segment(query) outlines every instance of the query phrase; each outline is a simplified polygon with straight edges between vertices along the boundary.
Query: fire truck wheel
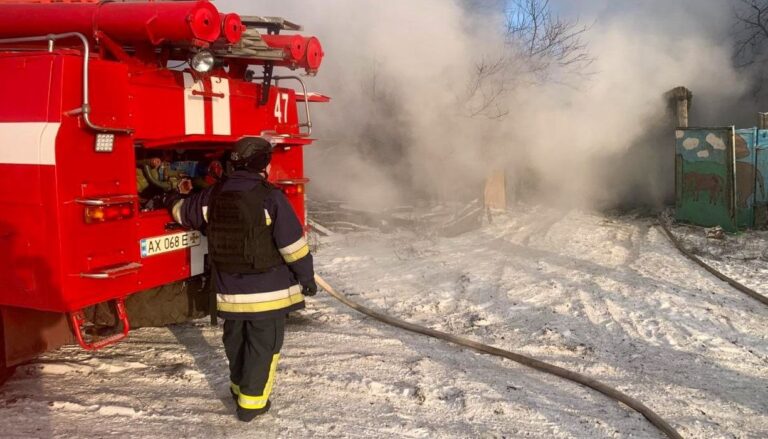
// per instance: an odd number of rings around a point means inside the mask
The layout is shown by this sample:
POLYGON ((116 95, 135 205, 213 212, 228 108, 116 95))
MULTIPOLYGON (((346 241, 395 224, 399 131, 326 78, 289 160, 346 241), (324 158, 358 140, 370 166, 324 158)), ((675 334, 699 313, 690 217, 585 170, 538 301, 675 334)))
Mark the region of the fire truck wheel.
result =
MULTIPOLYGON (((208 289, 204 287, 201 277, 196 277, 184 281, 172 283, 133 294, 126 299, 126 308, 131 328, 150 327, 160 327, 204 317, 208 314, 208 289)), ((116 324, 114 311, 110 303, 103 303, 94 307, 92 320, 98 327, 111 327, 116 324)))
MULTIPOLYGON (((172 283, 136 293, 125 299, 125 306, 131 328, 159 327, 205 317, 208 313, 208 289, 204 287, 202 278, 198 276, 184 281, 172 283)), ((89 316, 95 325, 101 327, 114 327, 117 323, 115 317, 115 311, 110 303, 102 303, 93 307, 89 312, 89 316)))
POLYGON ((130 296, 126 302, 127 311, 133 327, 158 327, 204 317, 208 312, 207 289, 204 289, 202 279, 198 277, 181 282, 177 282, 130 296))
POLYGON ((5 381, 13 375, 16 369, 16 367, 15 366, 9 367, 5 367, 4 365, 0 365, 0 386, 5 383, 5 381))
POLYGON ((2 318, 2 314, 0 312, 0 386, 15 372, 16 366, 7 367, 5 361, 5 352, 3 326, 2 318))

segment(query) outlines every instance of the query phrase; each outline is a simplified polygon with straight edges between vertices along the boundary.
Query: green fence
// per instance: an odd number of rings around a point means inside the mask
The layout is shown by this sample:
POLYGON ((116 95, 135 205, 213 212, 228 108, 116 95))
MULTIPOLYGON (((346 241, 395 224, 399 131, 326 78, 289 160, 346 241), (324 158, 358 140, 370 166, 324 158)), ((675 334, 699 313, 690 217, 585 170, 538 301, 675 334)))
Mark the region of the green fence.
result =
POLYGON ((733 127, 677 129, 676 135, 676 216, 678 220, 708 227, 719 226, 732 233, 740 228, 763 227, 766 223, 766 208, 768 201, 765 191, 766 182, 765 177, 768 172, 768 131, 754 128, 737 130, 733 127))

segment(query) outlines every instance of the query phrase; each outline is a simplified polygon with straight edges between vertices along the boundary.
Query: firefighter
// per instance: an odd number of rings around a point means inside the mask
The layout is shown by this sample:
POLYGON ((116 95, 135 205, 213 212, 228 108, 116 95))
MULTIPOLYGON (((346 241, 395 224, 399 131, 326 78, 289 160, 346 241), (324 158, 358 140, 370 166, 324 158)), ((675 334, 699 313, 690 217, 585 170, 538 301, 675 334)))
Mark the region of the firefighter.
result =
MULTIPOLYGON (((225 319, 223 341, 230 368, 231 393, 237 404, 237 416, 242 421, 248 422, 269 410, 271 393, 284 336, 284 327, 287 313, 304 308, 304 296, 314 296, 317 291, 313 269, 313 260, 299 220, 284 194, 266 180, 273 146, 266 140, 258 137, 247 137, 236 142, 231 158, 232 171, 226 180, 202 191, 171 202, 171 212, 177 222, 187 227, 204 230, 207 235, 211 266, 212 286, 217 297, 218 316, 225 319)), ((188 192, 190 185, 185 185, 179 192, 188 192)))

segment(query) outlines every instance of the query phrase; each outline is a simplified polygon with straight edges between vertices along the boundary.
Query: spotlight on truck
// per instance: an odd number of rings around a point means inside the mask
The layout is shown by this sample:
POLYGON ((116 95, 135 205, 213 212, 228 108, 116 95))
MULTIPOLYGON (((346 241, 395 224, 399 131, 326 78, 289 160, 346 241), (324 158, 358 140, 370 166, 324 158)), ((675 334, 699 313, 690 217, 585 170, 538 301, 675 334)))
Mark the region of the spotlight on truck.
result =
POLYGON ((199 73, 209 73, 213 68, 215 64, 215 59, 213 53, 208 50, 200 50, 193 55, 190 60, 190 65, 192 69, 199 73))

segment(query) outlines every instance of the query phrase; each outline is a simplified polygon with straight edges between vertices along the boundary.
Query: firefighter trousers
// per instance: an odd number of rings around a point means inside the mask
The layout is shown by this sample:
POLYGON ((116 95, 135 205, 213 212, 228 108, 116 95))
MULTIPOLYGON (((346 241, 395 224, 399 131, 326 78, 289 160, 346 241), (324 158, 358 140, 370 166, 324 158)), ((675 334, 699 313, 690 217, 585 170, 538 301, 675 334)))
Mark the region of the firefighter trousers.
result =
POLYGON ((258 410, 266 407, 273 386, 281 348, 283 343, 285 326, 285 315, 273 318, 254 320, 225 320, 223 336, 223 342, 229 363, 232 394, 237 396, 238 408, 248 410, 258 410))

